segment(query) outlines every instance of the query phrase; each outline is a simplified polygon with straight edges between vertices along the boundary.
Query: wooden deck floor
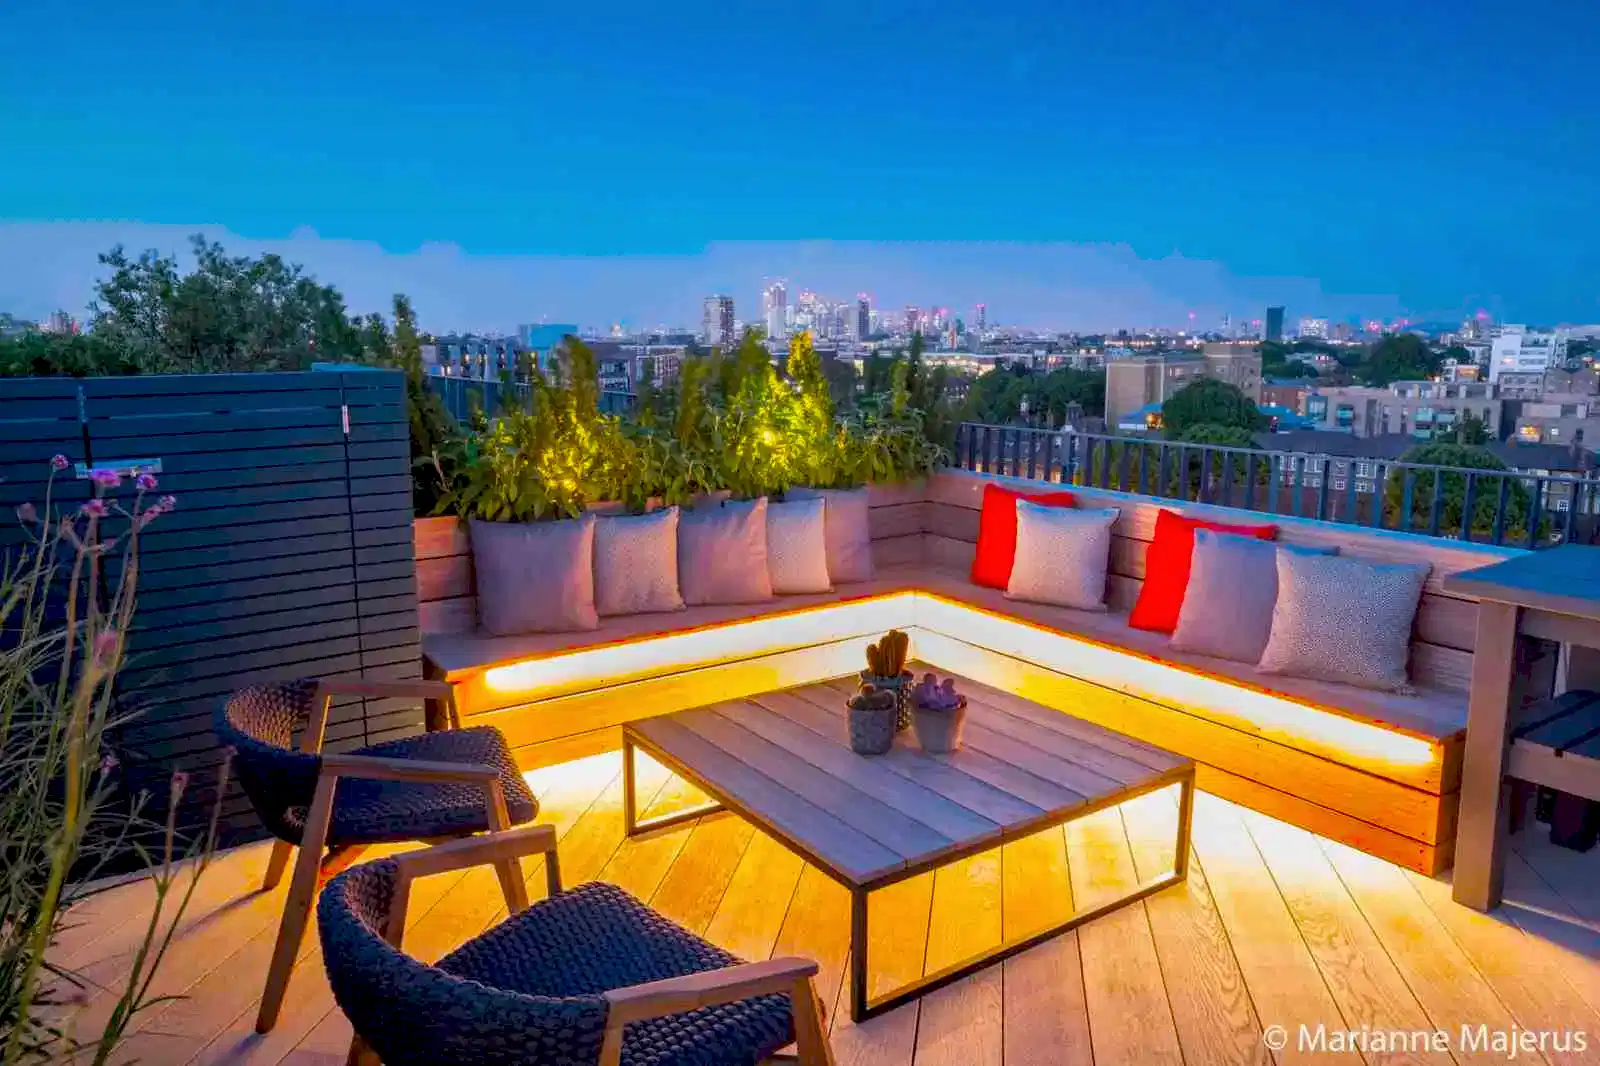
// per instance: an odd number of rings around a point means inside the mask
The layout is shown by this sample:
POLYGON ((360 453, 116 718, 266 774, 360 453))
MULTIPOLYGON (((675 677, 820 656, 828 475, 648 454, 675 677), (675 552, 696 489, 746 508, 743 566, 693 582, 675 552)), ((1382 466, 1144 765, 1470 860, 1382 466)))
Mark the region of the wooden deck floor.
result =
MULTIPOLYGON (((796 953, 818 959, 839 1063, 891 1066, 1018 1066, 1304 1062, 1507 1062, 1506 1054, 1462 1050, 1454 1035, 1462 1024, 1498 1030, 1583 1030, 1587 1052, 1518 1055, 1515 1062, 1600 1063, 1600 857, 1552 849, 1539 826, 1521 836, 1508 875, 1508 905, 1491 917, 1454 906, 1447 886, 1203 794, 1197 801, 1190 880, 864 1025, 849 1023, 841 990, 847 950, 847 897, 841 889, 735 816, 711 816, 648 840, 623 841, 619 757, 610 754, 529 774, 547 820, 559 826, 562 869, 569 883, 600 878, 621 884, 675 919, 747 958, 796 953), (1264 1029, 1449 1029, 1454 1052, 1415 1055, 1267 1053, 1264 1029)), ((316 931, 308 936, 278 1027, 265 1037, 251 1030, 283 895, 257 892, 268 849, 256 845, 218 856, 204 877, 155 989, 182 997, 144 1014, 119 1061, 167 1064, 342 1064, 351 1033, 324 980, 316 931)), ((1160 793, 893 888, 875 897, 873 968, 895 982, 941 967, 1158 871, 1169 862, 1175 806, 1160 793)), ((433 959, 497 920, 503 909, 493 872, 485 869, 423 881, 413 896, 406 948, 433 959)), ((133 882, 87 900, 56 954, 101 982, 117 979, 150 911, 149 885, 133 882)), ((654 767, 640 776, 659 813, 697 801, 692 788, 654 767)), ((87 1025, 104 1015, 102 997, 83 1008, 87 1025)), ((542 894, 542 871, 528 864, 530 889, 542 894)))

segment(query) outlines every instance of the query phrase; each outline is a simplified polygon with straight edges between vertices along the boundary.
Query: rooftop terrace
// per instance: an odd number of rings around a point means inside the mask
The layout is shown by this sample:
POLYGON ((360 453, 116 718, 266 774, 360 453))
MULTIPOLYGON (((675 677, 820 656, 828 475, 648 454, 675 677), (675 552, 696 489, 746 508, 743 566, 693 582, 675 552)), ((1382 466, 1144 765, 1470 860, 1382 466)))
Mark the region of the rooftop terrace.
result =
MULTIPOLYGON (((1505 1062, 1506 1054, 1473 1049, 1460 1032, 1583 1030, 1590 1050, 1524 1054, 1516 1062, 1600 1062, 1600 903, 1591 858, 1553 847, 1534 831, 1517 836, 1505 905, 1487 916, 1451 903, 1448 885, 1208 795, 1198 797, 1188 881, 859 1026, 851 1022, 841 992, 849 945, 845 891, 735 815, 710 815, 641 841, 623 838, 621 761, 612 753, 530 772, 527 777, 560 834, 559 858, 569 884, 596 877, 623 886, 678 921, 748 959, 795 953, 818 960, 836 1060, 863 1066, 1059 1066, 1096 1063, 1505 1062), (1337 1030, 1445 1030, 1447 1052, 1298 1053, 1299 1026, 1337 1030), (1268 1055, 1274 1025, 1289 1030, 1290 1050, 1268 1055)), ((257 891, 268 848, 250 844, 217 857, 160 975, 158 990, 183 997, 142 1014, 120 1061, 171 1064, 343 1064, 351 1035, 323 976, 317 937, 309 935, 278 1027, 264 1037, 252 1031, 260 978, 271 950, 284 890, 257 891)), ((888 917, 872 947, 883 980, 905 979, 1049 920, 1079 902, 1116 893, 1166 859, 1176 807, 1160 792, 896 886, 873 903, 888 917), (1072 898, 1035 886, 1070 883, 1072 898)), ((482 868, 420 882, 409 915, 405 948, 423 959, 436 958, 504 915, 493 871, 482 868)), ((151 904, 145 882, 117 887, 82 905, 61 946, 63 957, 105 980, 118 974, 151 904)), ((644 765, 639 786, 655 814, 694 806, 697 791, 653 764, 644 765)), ((544 892, 539 863, 524 866, 531 897, 544 892)))

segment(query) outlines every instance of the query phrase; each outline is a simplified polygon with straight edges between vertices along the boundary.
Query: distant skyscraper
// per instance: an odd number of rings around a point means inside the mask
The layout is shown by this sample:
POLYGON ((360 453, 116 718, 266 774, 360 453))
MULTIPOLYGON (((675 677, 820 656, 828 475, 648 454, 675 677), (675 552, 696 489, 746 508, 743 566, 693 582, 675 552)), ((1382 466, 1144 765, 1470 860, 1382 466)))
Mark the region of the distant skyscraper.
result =
POLYGON ((706 298, 703 307, 702 338, 707 345, 721 347, 729 347, 735 342, 735 329, 734 306, 732 297, 724 294, 715 294, 706 298))
POLYGON ((781 280, 772 282, 763 292, 763 312, 766 330, 769 338, 782 339, 787 334, 787 296, 785 284, 781 280))
POLYGON ((908 334, 917 332, 920 326, 920 309, 914 305, 907 305, 905 310, 906 330, 908 334))
POLYGON ((1265 340, 1272 342, 1283 342, 1283 329, 1285 310, 1284 306, 1269 306, 1266 313, 1265 328, 1265 340))
POLYGON ((866 294, 859 294, 855 305, 854 322, 854 334, 857 341, 864 341, 871 335, 872 331, 870 299, 866 294))
POLYGON ((986 304, 980 303, 975 306, 975 327, 980 336, 985 332, 987 324, 986 304))

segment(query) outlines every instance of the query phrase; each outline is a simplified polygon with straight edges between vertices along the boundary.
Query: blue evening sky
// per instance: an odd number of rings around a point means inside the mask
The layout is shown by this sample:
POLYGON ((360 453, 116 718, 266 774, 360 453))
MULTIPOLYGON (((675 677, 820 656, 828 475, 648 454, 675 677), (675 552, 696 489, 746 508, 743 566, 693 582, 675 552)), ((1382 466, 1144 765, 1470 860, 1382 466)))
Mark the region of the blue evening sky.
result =
POLYGON ((1600 321, 1600 8, 1593 0, 1419 0, 1054 2, 560 3, 465 0, 154 0, 0 1, 0 311, 86 303, 95 249, 115 241, 171 248, 201 226, 245 250, 285 249, 351 294, 353 305, 409 285, 430 325, 502 327, 539 317, 587 323, 697 320, 699 294, 722 287, 748 308, 765 274, 841 296, 870 289, 884 305, 987 302, 998 319, 1091 327, 1250 313, 1276 301, 1298 314, 1455 314, 1481 307, 1517 321, 1600 321))

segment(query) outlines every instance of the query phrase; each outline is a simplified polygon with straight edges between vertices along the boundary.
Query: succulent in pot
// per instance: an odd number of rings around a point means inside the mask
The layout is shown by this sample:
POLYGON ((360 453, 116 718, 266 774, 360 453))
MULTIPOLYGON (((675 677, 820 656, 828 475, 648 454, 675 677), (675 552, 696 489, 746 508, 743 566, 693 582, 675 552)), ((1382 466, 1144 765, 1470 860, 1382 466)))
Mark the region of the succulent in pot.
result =
POLYGON ((892 745, 897 729, 899 696, 891 690, 877 687, 870 683, 863 683, 855 694, 847 700, 849 741, 852 751, 864 755, 879 755, 888 751, 892 745))
POLYGON ((862 683, 894 692, 897 700, 897 730, 903 731, 911 726, 911 690, 914 680, 912 673, 906 669, 910 638, 903 631, 892 630, 877 642, 869 645, 866 652, 868 668, 859 675, 862 683))
POLYGON ((914 712, 913 722, 919 746, 927 753, 946 754, 960 749, 967 712, 967 698, 956 691, 953 677, 945 677, 942 682, 931 673, 927 673, 913 689, 914 712))

